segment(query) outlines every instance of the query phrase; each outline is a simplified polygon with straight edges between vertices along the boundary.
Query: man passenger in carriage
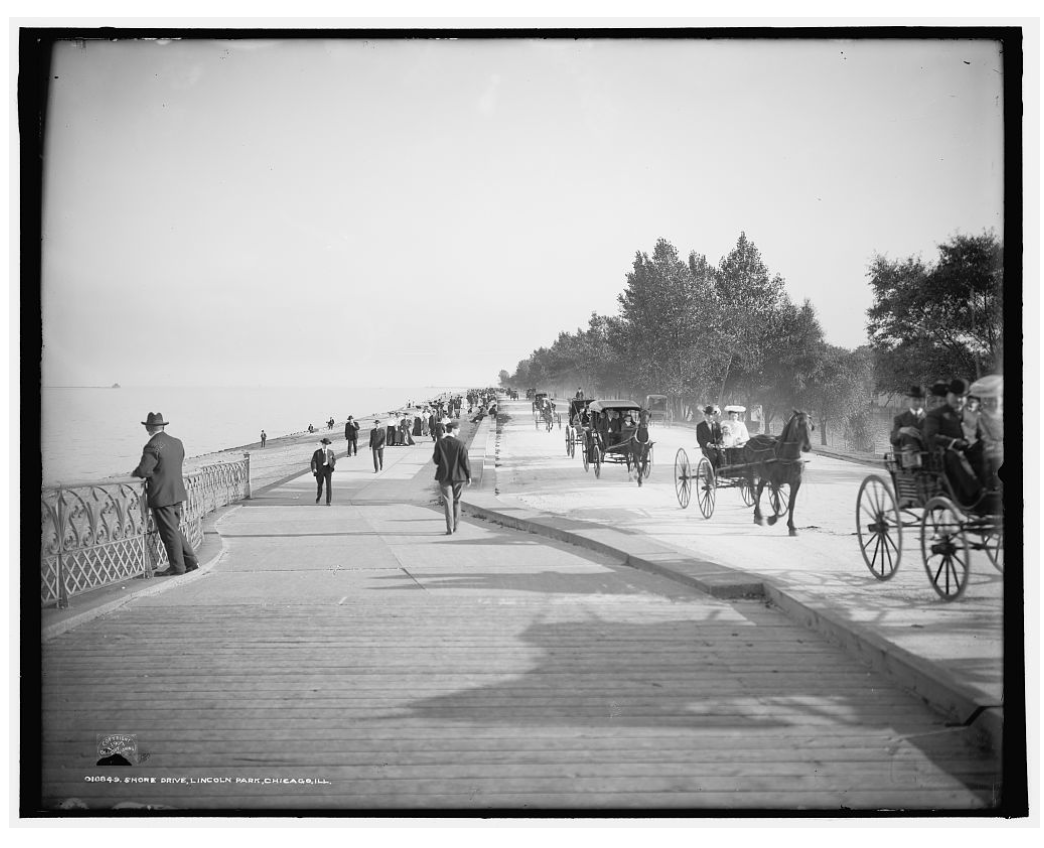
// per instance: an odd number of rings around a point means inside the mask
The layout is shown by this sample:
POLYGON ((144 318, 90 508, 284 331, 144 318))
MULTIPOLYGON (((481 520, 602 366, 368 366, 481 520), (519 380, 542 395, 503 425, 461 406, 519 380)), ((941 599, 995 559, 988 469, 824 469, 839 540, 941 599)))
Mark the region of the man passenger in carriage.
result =
POLYGON ((909 408, 894 417, 889 443, 898 448, 904 467, 921 467, 921 453, 925 448, 923 433, 925 414, 923 406, 925 396, 921 386, 912 386, 905 394, 909 408))
POLYGON ((924 421, 924 436, 930 449, 943 452, 943 469, 955 496, 962 506, 968 507, 976 504, 980 499, 983 488, 965 454, 969 447, 962 425, 962 413, 968 389, 966 381, 957 377, 948 384, 945 403, 929 411, 924 421))
POLYGON ((608 424, 608 444, 611 446, 619 443, 622 439, 622 435, 623 423, 621 413, 615 410, 608 410, 609 419, 608 424))
POLYGON ((722 439, 722 429, 718 419, 721 411, 716 405, 708 405, 703 408, 704 420, 697 425, 696 430, 697 441, 703 453, 715 469, 719 468, 722 463, 722 453, 720 446, 722 439))

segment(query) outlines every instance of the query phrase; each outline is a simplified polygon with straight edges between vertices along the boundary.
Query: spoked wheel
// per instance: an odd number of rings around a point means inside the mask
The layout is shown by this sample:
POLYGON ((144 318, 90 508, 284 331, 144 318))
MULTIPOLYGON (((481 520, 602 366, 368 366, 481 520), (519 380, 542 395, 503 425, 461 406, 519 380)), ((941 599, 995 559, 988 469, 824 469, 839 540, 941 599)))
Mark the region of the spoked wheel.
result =
POLYGON ((754 506, 754 495, 747 478, 743 478, 740 483, 740 496, 745 506, 750 507, 754 506))
POLYGON ((691 469, 686 451, 680 448, 677 452, 675 462, 675 478, 676 494, 680 505, 684 510, 690 504, 692 480, 691 477, 691 469))
POLYGON ((601 450, 597 445, 594 448, 592 457, 594 469, 594 471, 596 478, 600 478, 600 473, 602 461, 601 450))
POLYGON ((716 499, 716 478, 712 464, 704 457, 698 462, 695 478, 697 501, 698 506, 703 517, 708 519, 713 515, 716 499))
POLYGON ((946 601, 957 600, 966 590, 969 573, 969 549, 963 526, 963 515, 951 501, 944 497, 931 498, 925 507, 921 525, 921 543, 923 560, 929 579, 938 595, 946 601))
MULTIPOLYGON (((643 478, 648 479, 650 475, 653 462, 653 447, 650 445, 643 455, 643 460, 641 469, 643 478)), ((638 483, 641 484, 641 479, 638 483)))
POLYGON ((769 501, 774 515, 778 518, 785 514, 788 510, 790 491, 789 485, 784 483, 777 486, 770 486, 769 501))
POLYGON ((571 429, 567 429, 566 434, 566 450, 567 456, 572 457, 574 454, 573 435, 571 429))
POLYGON ((1002 526, 990 533, 983 536, 983 548, 990 562, 1000 573, 1004 574, 1004 535, 1002 526))
POLYGON ((535 427, 538 431, 540 427, 540 419, 539 417, 535 415, 534 418, 535 427))
POLYGON ((856 515, 857 534, 864 562, 876 579, 884 581, 894 576, 901 562, 902 524, 896 500, 889 485, 880 476, 872 475, 864 479, 858 493, 856 515))

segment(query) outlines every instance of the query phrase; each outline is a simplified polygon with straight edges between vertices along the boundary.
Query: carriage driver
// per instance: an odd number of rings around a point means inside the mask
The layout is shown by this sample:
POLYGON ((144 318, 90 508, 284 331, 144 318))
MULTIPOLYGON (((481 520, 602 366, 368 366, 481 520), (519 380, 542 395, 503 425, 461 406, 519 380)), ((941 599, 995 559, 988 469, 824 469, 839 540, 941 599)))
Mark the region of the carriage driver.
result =
POLYGON ((704 454, 716 470, 722 463, 722 452, 720 446, 722 435, 721 426, 718 421, 720 410, 716 405, 708 405, 703 408, 704 420, 697 425, 696 430, 697 441, 704 454))
POLYGON ((739 417, 746 412, 746 407, 738 405, 729 405, 725 407, 725 411, 728 416, 728 420, 721 423, 722 439, 722 444, 725 449, 727 461, 731 464, 735 463, 732 454, 734 450, 743 447, 750 438, 745 424, 739 417))

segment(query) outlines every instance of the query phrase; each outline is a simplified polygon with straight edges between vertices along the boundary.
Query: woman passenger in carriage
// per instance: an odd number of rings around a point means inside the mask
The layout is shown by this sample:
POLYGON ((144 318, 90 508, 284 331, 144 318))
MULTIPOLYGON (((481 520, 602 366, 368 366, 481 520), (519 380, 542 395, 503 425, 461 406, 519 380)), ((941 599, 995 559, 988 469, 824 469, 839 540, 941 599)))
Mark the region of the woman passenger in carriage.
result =
POLYGON ((734 450, 743 447, 750 438, 745 423, 740 419, 740 415, 746 412, 746 407, 738 405, 729 405, 724 408, 729 420, 721 423, 722 437, 722 444, 725 449, 727 461, 731 463, 734 450))

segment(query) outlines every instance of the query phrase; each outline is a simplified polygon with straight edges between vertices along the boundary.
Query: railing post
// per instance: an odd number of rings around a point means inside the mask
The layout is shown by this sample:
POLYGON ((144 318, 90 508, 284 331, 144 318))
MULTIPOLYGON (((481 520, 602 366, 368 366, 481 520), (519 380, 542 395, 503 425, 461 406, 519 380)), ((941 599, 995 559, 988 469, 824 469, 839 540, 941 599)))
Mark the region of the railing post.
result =
POLYGON ((65 609, 69 607, 69 598, 65 580, 64 543, 65 534, 64 527, 65 512, 63 502, 63 488, 59 485, 57 489, 56 514, 58 540, 57 561, 58 598, 57 603, 59 609, 65 609))
POLYGON ((250 465, 250 452, 244 452, 244 456, 246 468, 245 479, 245 492, 244 499, 251 499, 251 488, 250 465))
POLYGON ((149 548, 148 532, 149 518, 149 511, 147 503, 147 488, 143 481, 140 490, 139 500, 142 512, 142 567, 143 577, 148 580, 153 578, 154 574, 154 570, 152 558, 149 548))

